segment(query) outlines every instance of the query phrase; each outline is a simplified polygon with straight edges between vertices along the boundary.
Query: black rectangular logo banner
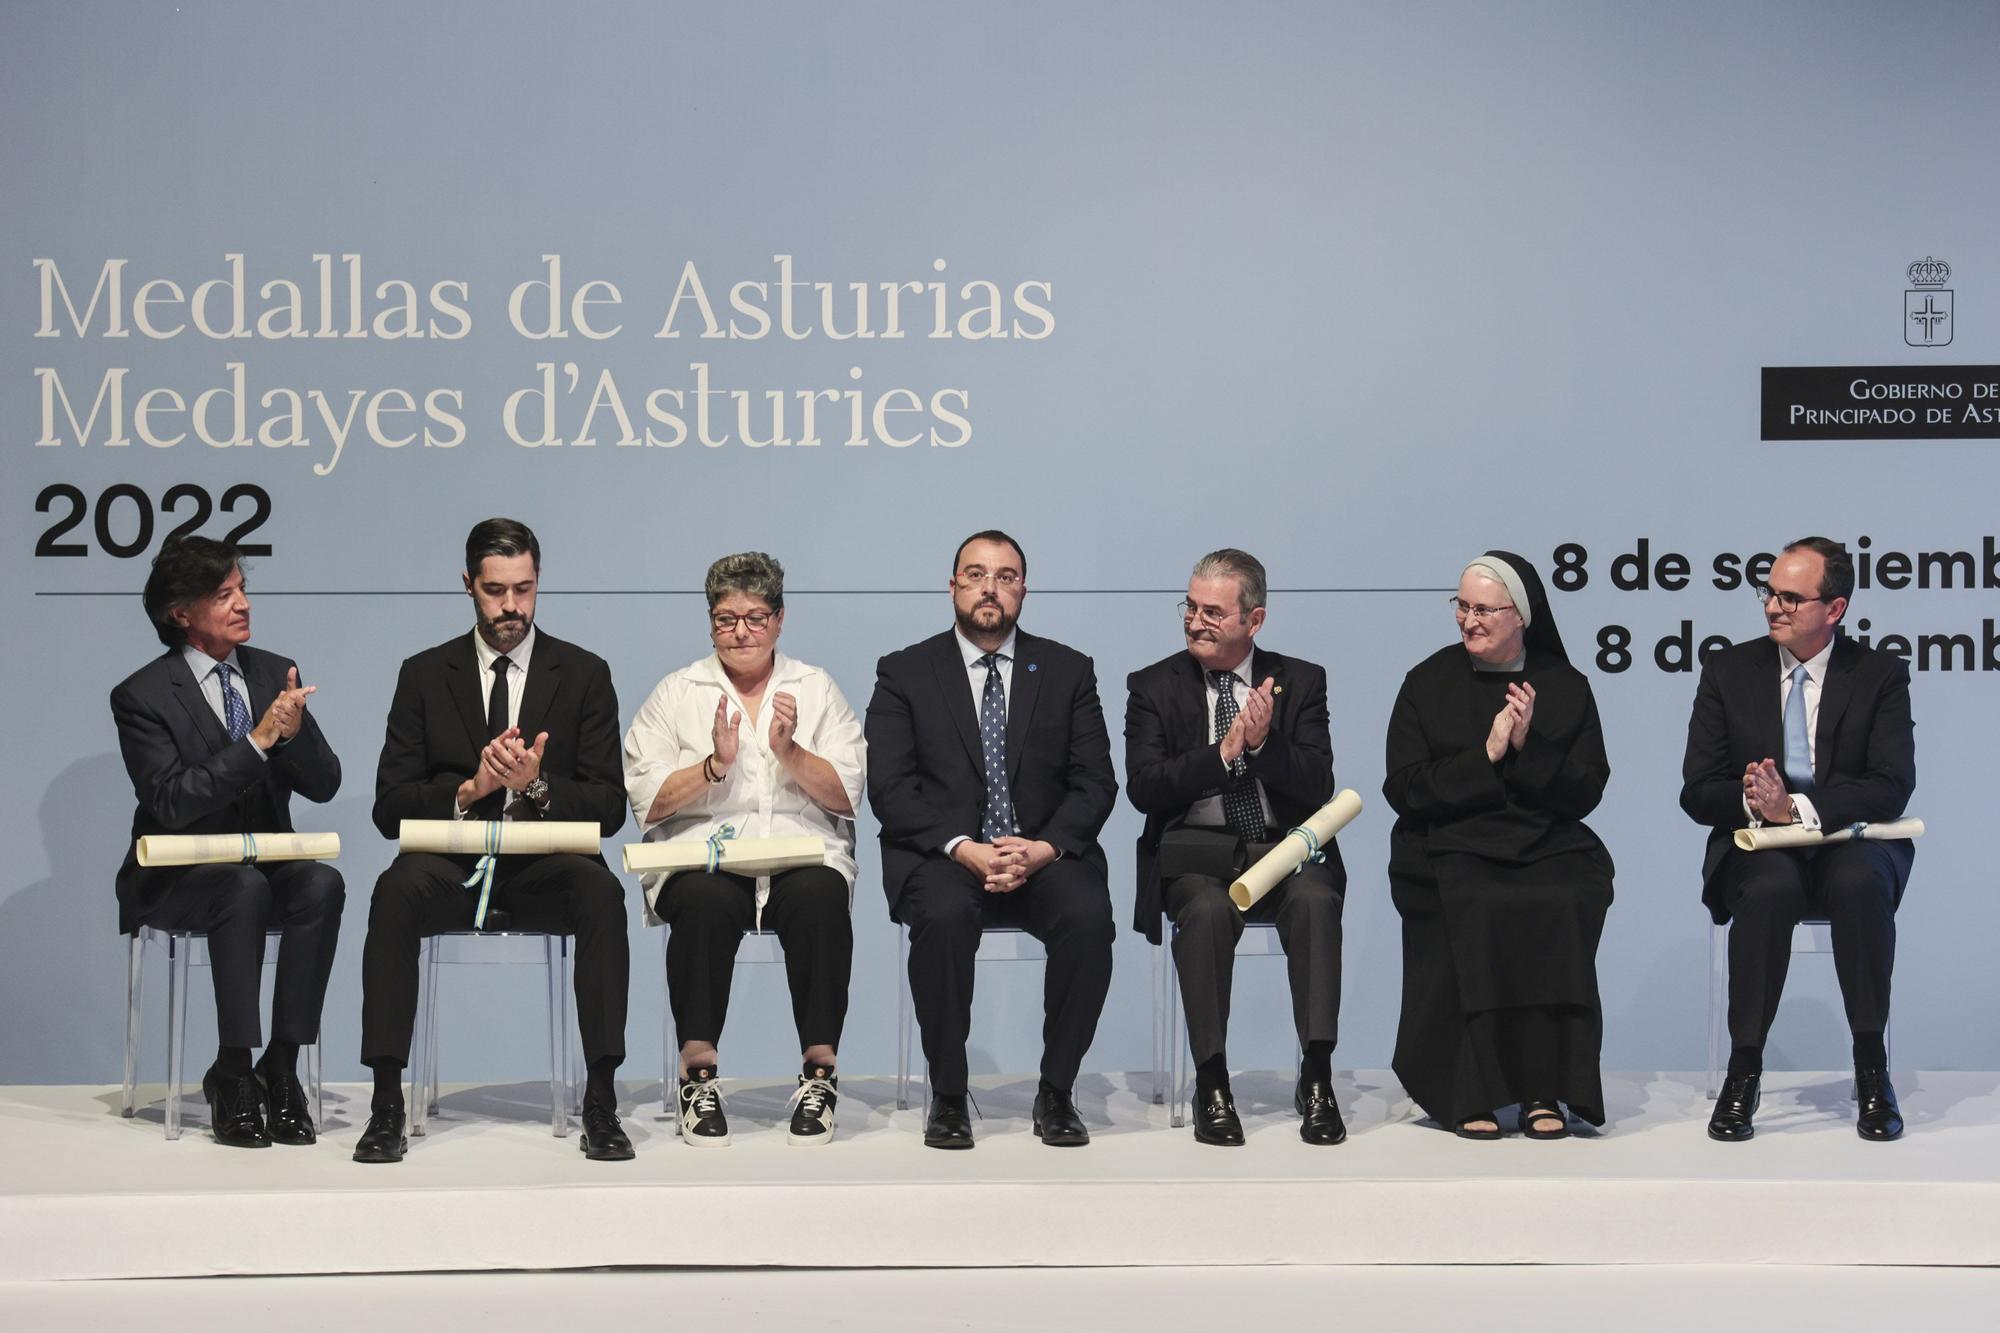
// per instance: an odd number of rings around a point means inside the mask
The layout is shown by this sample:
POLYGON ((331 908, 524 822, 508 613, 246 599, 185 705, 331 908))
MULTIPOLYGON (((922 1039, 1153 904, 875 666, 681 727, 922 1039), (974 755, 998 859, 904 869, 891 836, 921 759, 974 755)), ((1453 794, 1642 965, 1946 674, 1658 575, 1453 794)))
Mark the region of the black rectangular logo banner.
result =
POLYGON ((1762 440, 1814 440, 2000 438, 2000 366, 1906 366, 1766 367, 1762 370, 1762 440))

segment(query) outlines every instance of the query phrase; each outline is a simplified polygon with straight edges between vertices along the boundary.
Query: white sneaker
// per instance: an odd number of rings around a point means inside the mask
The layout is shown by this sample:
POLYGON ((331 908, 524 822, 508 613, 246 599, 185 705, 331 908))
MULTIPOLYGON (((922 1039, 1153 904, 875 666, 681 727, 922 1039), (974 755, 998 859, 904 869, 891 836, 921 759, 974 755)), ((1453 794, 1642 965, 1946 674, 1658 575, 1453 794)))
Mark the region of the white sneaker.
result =
POLYGON ((787 1140, 791 1146, 820 1146, 832 1141, 835 1122, 835 1111, 838 1098, 837 1076, 832 1070, 817 1066, 811 1075, 802 1072, 798 1077, 798 1086, 789 1103, 791 1114, 787 1140))
POLYGON ((681 1080, 678 1085, 681 1137, 689 1146, 706 1147, 729 1146, 731 1139, 720 1089, 713 1069, 703 1068, 693 1071, 693 1077, 681 1080))

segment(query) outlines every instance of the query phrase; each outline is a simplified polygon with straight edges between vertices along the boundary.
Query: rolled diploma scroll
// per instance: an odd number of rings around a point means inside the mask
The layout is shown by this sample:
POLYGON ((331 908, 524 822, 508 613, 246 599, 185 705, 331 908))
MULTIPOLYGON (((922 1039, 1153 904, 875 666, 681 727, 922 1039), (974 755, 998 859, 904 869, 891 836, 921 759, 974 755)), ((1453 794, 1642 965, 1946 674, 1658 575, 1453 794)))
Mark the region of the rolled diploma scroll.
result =
MULTIPOLYGON (((825 864, 825 843, 815 835, 771 838, 729 839, 722 842, 717 868, 741 875, 759 876, 790 868, 825 864)), ((710 844, 706 838, 628 843, 623 846, 624 868, 631 873, 674 872, 707 868, 710 844)))
MULTIPOLYGON (((524 821, 498 823, 498 854, 538 855, 556 853, 596 854, 600 850, 601 830, 595 822, 524 821)), ((403 820, 399 829, 399 851, 484 856, 489 852, 489 829, 493 827, 488 821, 403 820)))
MULTIPOLYGON (((1229 898, 1239 909, 1246 912, 1269 891, 1293 873, 1311 857, 1316 848, 1294 831, 1288 831, 1287 835, 1235 881, 1229 888, 1229 898)), ((1362 800, 1352 789, 1344 789, 1302 823, 1322 848, 1331 843, 1335 835, 1362 811, 1362 800)))
POLYGON ((1925 833, 1925 825, 1920 818, 1911 817, 1876 823, 1859 823, 1828 831, 1807 830, 1791 825, 1766 826, 1736 830, 1733 839, 1737 848, 1746 851, 1817 846, 1842 842, 1858 838, 1864 840, 1917 839, 1925 833))
POLYGON ((136 858, 142 867, 184 866, 202 864, 235 864, 299 860, 334 860, 339 855, 340 841, 337 833, 273 833, 192 835, 146 835, 137 839, 136 858))

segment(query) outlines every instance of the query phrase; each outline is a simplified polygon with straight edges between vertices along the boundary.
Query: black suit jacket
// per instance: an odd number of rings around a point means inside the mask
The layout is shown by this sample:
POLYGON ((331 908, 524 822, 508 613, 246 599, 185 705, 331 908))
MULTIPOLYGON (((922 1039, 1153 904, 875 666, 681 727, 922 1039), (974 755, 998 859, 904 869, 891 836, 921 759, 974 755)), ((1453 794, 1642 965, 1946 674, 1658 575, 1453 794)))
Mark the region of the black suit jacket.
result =
MULTIPOLYGON (((474 774, 487 741, 485 687, 470 631, 403 661, 394 693, 377 773, 373 820, 383 837, 397 839, 402 819, 454 819, 458 786, 474 774)), ((537 629, 517 723, 528 743, 545 730, 549 735, 540 771, 550 784, 548 811, 539 814, 532 803, 515 803, 514 818, 596 822, 608 838, 622 829, 627 812, 620 751, 618 708, 609 668, 602 658, 537 629)))
MULTIPOLYGON (((1901 818, 1916 782, 1908 664, 1891 653, 1861 647, 1841 634, 1834 643, 1821 693, 1814 739, 1815 788, 1809 795, 1825 829, 1901 818)), ((1732 832, 1749 824, 1742 805, 1742 776, 1749 763, 1784 757, 1778 646, 1767 637, 1739 643, 1711 656, 1703 667, 1689 727, 1680 804, 1694 820, 1711 828, 1703 863, 1703 899, 1718 924, 1729 919, 1716 874, 1733 849, 1732 832)), ((1914 843, 1907 840, 1883 841, 1895 868, 1894 891, 1899 900, 1914 856, 1914 843)))
MULTIPOLYGON (((898 920, 904 884, 917 867, 955 837, 981 838, 985 765, 967 671, 955 633, 948 631, 879 659, 877 683, 866 716, 869 800, 880 823, 884 882, 892 919, 898 920)), ((1108 875, 1098 837, 1115 804, 1117 785, 1091 659, 1061 644, 1018 631, 1010 684, 1006 751, 1010 793, 1020 836, 1053 844, 1065 858, 1080 858, 1108 875)))
MULTIPOLYGON (((172 648, 128 677, 111 692, 110 702, 122 754, 137 802, 132 824, 133 841, 116 878, 121 932, 131 933, 160 902, 188 867, 139 867, 136 856, 136 839, 149 835, 294 831, 288 804, 294 790, 313 802, 327 802, 338 792, 341 767, 308 708, 298 733, 260 758, 248 738, 232 743, 179 648, 172 648)), ((235 650, 249 695, 253 726, 285 686, 293 660, 246 645, 235 650)))
MULTIPOLYGON (((1182 822, 1194 802, 1223 793, 1228 775, 1220 756, 1220 742, 1212 740, 1203 668, 1184 650, 1130 675, 1125 729, 1128 797, 1147 818, 1138 842, 1135 927, 1157 944, 1162 938, 1162 882, 1156 865, 1161 835, 1182 822)), ((1250 775, 1261 781, 1280 829, 1297 825, 1332 798, 1334 787, 1325 671, 1319 665, 1255 648, 1252 661, 1253 684, 1271 677, 1275 687, 1273 719, 1265 744, 1257 754, 1247 756, 1250 775)), ((1326 846, 1327 865, 1343 888, 1347 879, 1336 845, 1326 846)))

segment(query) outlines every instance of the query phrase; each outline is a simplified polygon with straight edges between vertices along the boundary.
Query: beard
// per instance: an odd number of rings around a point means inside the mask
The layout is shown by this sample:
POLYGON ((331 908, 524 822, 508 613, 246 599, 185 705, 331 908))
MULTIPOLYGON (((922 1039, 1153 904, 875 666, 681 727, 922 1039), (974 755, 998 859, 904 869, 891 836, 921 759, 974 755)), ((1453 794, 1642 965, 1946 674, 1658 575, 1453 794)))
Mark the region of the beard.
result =
POLYGON ((483 617, 478 618, 479 632, 488 645, 503 654, 510 652, 524 640, 533 623, 531 617, 514 614, 490 619, 483 617))
POLYGON ((984 598, 969 611, 955 608, 956 624, 968 639, 975 639, 979 636, 997 634, 1003 639, 1014 627, 1018 620, 1018 608, 1011 615, 1004 604, 996 598, 984 598), (985 616, 986 624, 980 623, 981 613, 988 611, 998 614, 985 616))

